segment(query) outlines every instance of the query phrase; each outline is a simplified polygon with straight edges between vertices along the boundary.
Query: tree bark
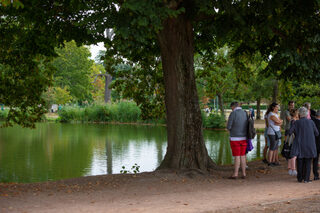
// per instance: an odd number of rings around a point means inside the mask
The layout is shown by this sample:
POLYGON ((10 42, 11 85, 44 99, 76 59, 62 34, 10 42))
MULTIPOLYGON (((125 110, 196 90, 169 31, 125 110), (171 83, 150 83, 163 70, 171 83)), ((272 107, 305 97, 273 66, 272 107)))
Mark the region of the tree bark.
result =
POLYGON ((190 20, 183 14, 175 18, 170 18, 163 22, 163 28, 158 34, 158 38, 160 46, 162 63, 165 83, 165 98, 167 121, 167 132, 168 142, 167 151, 164 159, 158 169, 198 169, 205 171, 215 165, 209 156, 204 142, 202 130, 202 121, 195 81, 194 66, 194 53, 193 28, 190 20))
POLYGON ((261 104, 261 98, 257 98, 256 102, 257 100, 257 114, 256 119, 261 119, 261 114, 260 116, 261 108, 260 110, 261 104))
POLYGON ((105 103, 109 102, 111 99, 111 90, 109 88, 109 84, 110 84, 112 80, 112 76, 110 74, 106 73, 105 76, 105 90, 104 99, 105 103))
POLYGON ((218 93, 217 96, 218 96, 219 108, 222 115, 224 116, 224 107, 223 104, 224 106, 223 97, 221 93, 218 93))

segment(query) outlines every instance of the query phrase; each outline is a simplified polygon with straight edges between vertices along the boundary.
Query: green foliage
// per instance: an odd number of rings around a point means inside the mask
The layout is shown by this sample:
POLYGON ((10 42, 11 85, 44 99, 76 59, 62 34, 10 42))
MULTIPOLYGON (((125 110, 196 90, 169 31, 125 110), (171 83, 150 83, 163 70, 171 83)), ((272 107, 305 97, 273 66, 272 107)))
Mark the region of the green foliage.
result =
POLYGON ((204 115, 202 116, 203 122, 205 128, 225 128, 226 126, 226 120, 224 116, 218 113, 210 113, 208 116, 204 115))
POLYGON ((123 174, 132 173, 136 174, 140 172, 140 166, 135 163, 131 168, 131 172, 130 170, 126 170, 125 166, 122 166, 122 170, 120 170, 120 173, 123 174))
POLYGON ((105 78, 100 78, 97 76, 105 72, 105 70, 102 64, 99 64, 93 63, 92 69, 92 73, 91 77, 90 82, 93 82, 92 96, 95 102, 99 102, 103 103, 104 101, 105 83, 105 78))
POLYGON ((314 109, 320 109, 320 85, 318 84, 300 84, 297 82, 293 82, 293 87, 292 89, 294 93, 294 98, 293 96, 291 100, 294 100, 296 103, 296 107, 300 107, 303 106, 304 103, 309 102, 311 103, 311 108, 314 109))
POLYGON ((138 122, 141 118, 141 111, 137 105, 133 102, 119 102, 119 103, 100 105, 96 105, 88 106, 84 108, 76 107, 64 107, 60 110, 58 112, 61 122, 138 122))
POLYGON ((72 99, 72 95, 71 97, 70 93, 66 87, 62 88, 58 87, 55 87, 54 93, 55 97, 55 103, 58 104, 59 104, 63 105, 71 101, 72 99))
POLYGON ((149 64, 155 63, 155 66, 149 67, 142 64, 137 64, 132 66, 125 64, 119 64, 111 73, 115 79, 110 86, 119 94, 121 94, 122 98, 129 99, 133 99, 137 103, 140 108, 142 113, 141 115, 143 120, 164 118, 165 109, 164 102, 164 86, 162 70, 159 62, 153 62, 149 64))
MULTIPOLYGON (((241 105, 241 108, 245 110, 248 110, 249 108, 249 106, 253 108, 253 109, 257 109, 256 105, 241 105)), ((269 105, 261 105, 260 108, 262 110, 267 110, 268 106, 269 105)), ((231 109, 230 106, 229 108, 231 109)))
POLYGON ((220 49, 217 49, 215 54, 210 56, 206 55, 199 58, 199 67, 196 71, 198 79, 203 80, 205 85, 205 90, 208 97, 213 98, 219 94, 224 95, 227 91, 232 92, 236 81, 236 71, 232 63, 232 59, 230 56, 230 49, 225 47, 220 49))
POLYGON ((72 98, 68 89, 67 88, 67 87, 62 88, 58 87, 49 87, 46 92, 42 94, 42 97, 45 101, 47 105, 47 108, 51 107, 52 104, 61 104, 63 105, 69 103, 72 99, 72 98))
MULTIPOLYGON (((319 6, 319 1, 262 1, 258 0, 246 1, 196 1, 192 0, 172 1, 154 0, 138 1, 134 0, 118 1, 109 0, 83 1, 76 0, 68 1, 50 1, 46 0, 14 1, 1 0, 5 7, 0 7, 0 63, 7 69, 12 69, 0 76, 0 101, 12 107, 8 119, 21 124, 30 125, 36 121, 45 110, 43 101, 40 96, 50 84, 52 72, 48 69, 44 72, 38 71, 42 60, 49 60, 56 55, 54 49, 73 39, 82 44, 104 42, 107 47, 112 49, 112 55, 120 56, 138 66, 143 72, 133 72, 135 76, 125 79, 130 81, 136 78, 144 80, 144 76, 154 72, 157 64, 153 61, 160 61, 159 33, 169 21, 184 18, 193 30, 194 38, 189 51, 204 52, 209 55, 213 56, 217 48, 228 42, 240 58, 244 53, 252 56, 259 51, 264 61, 268 61, 265 73, 271 74, 276 78, 303 80, 310 80, 310 82, 319 82, 320 76, 318 71, 320 67, 319 6), (115 35, 107 39, 104 35, 106 29, 113 29, 115 35), (86 14, 82 11, 91 11, 86 14)), ((70 95, 75 95, 78 100, 90 98, 90 94, 73 91, 70 95)), ((152 97, 148 91, 148 95, 134 98, 139 105, 152 97)), ((251 90, 237 82, 235 87, 238 91, 251 90)), ((141 107, 145 111, 159 103, 164 99, 141 107)), ((159 109, 156 113, 146 113, 146 118, 161 112, 159 109)), ((188 26, 182 26, 178 30, 184 31, 188 26)), ((237 69, 245 73, 245 66, 244 69, 237 69)), ((145 88, 141 84, 138 88, 145 88)), ((239 97, 244 98, 242 93, 239 97)), ((86 83, 82 86, 87 87, 86 83)))
POLYGON ((13 7, 18 8, 23 8, 24 6, 22 2, 18 0, 2 0, 0 1, 1 5, 2 6, 6 7, 9 6, 11 3, 13 7))
POLYGON ((0 120, 2 121, 6 120, 6 119, 8 115, 9 110, 5 109, 6 110, 0 110, 0 120))
POLYGON ((309 2, 299 1, 252 1, 249 3, 246 1, 238 1, 234 4, 224 3, 228 6, 215 21, 218 26, 226 26, 220 34, 225 34, 224 39, 221 35, 222 40, 229 39, 229 42, 235 44, 238 54, 248 53, 252 54, 257 51, 261 53, 262 57, 269 62, 265 74, 271 74, 281 79, 299 80, 309 80, 316 83, 320 78, 319 71, 320 49, 318 48, 320 43, 320 38, 319 34, 320 28, 319 22, 320 18, 318 14, 319 10, 319 0, 307 1, 309 2))
MULTIPOLYGON (((89 59, 90 53, 89 49, 85 47, 78 47, 74 41, 65 43, 63 48, 56 49, 58 56, 52 62, 52 66, 57 70, 54 74, 54 86, 62 88, 68 88, 70 95, 74 101, 92 100, 91 92, 93 89, 91 81, 91 77, 93 64, 93 61, 89 59)), ((55 92, 63 92, 61 89, 55 92)), ((64 100, 58 100, 61 101, 66 101, 64 100)))

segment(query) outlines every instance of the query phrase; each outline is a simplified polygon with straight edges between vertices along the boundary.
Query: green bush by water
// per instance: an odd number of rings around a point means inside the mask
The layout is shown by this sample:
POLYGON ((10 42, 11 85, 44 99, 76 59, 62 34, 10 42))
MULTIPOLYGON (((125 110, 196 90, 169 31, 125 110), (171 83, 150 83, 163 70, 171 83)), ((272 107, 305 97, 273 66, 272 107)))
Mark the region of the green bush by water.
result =
POLYGON ((61 122, 119 122, 136 122, 140 120, 141 111, 137 105, 133 102, 120 102, 118 103, 102 105, 96 105, 88 106, 84 108, 76 107, 63 107, 58 113, 60 118, 59 118, 61 122))
POLYGON ((204 113, 202 113, 203 125, 206 128, 225 128, 226 126, 226 120, 224 116, 220 114, 216 113, 210 113, 208 116, 204 113))
POLYGON ((0 120, 5 120, 7 118, 9 110, 5 109, 6 110, 0 110, 0 120))

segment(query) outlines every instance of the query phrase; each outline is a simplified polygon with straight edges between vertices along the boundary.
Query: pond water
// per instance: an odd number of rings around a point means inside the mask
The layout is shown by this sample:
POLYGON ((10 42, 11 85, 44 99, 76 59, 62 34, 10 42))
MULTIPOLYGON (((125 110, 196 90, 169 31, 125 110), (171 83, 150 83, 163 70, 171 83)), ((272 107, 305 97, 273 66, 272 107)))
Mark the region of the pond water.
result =
MULTIPOLYGON (((48 123, 40 123, 34 130, 23 128, 18 126, 0 129, 0 182, 37 182, 63 179, 77 177, 95 175, 120 173, 124 165, 126 170, 130 171, 132 166, 136 164, 140 166, 140 172, 147 171, 153 171, 160 163, 165 155, 167 144, 166 131, 166 127, 152 126, 116 125, 88 124, 70 124, 48 123)), ((212 159, 218 164, 232 164, 231 150, 229 145, 228 132, 224 131, 220 131, 204 130, 204 137, 208 152, 212 159)), ((264 139, 263 135, 257 135, 253 142, 255 149, 248 154, 248 160, 250 161, 261 157, 264 146, 264 139)))

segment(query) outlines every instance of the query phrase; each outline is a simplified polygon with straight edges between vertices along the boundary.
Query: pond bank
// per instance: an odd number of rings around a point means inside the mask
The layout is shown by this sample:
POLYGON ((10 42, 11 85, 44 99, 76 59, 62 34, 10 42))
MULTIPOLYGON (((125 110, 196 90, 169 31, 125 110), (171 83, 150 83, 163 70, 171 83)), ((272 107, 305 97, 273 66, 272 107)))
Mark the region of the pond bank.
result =
MULTIPOLYGON (((166 126, 166 124, 154 122, 149 123, 137 122, 129 122, 131 123, 125 122, 101 122, 99 123, 108 124, 119 124, 136 125, 153 125, 166 126)), ((264 131, 265 125, 265 121, 263 120, 255 120, 255 121, 254 125, 257 131, 258 132, 263 133, 264 131)), ((56 121, 59 117, 60 116, 56 113, 47 113, 46 116, 47 120, 50 121, 56 121)), ((227 131, 227 129, 225 128, 206 128, 204 129, 212 130, 216 130, 227 131)), ((91 122, 89 123, 93 123, 95 122, 91 122)))
POLYGON ((53 182, 25 184, 0 184, 0 212, 7 212, 134 212, 241 212, 316 212, 320 210, 320 181, 316 181, 309 184, 298 183, 295 178, 287 174, 285 159, 281 159, 281 166, 269 168, 260 161, 250 162, 246 179, 230 180, 226 178, 232 173, 232 166, 220 166, 206 175, 194 173, 159 172, 143 173, 135 175, 106 175, 86 177, 53 182))

